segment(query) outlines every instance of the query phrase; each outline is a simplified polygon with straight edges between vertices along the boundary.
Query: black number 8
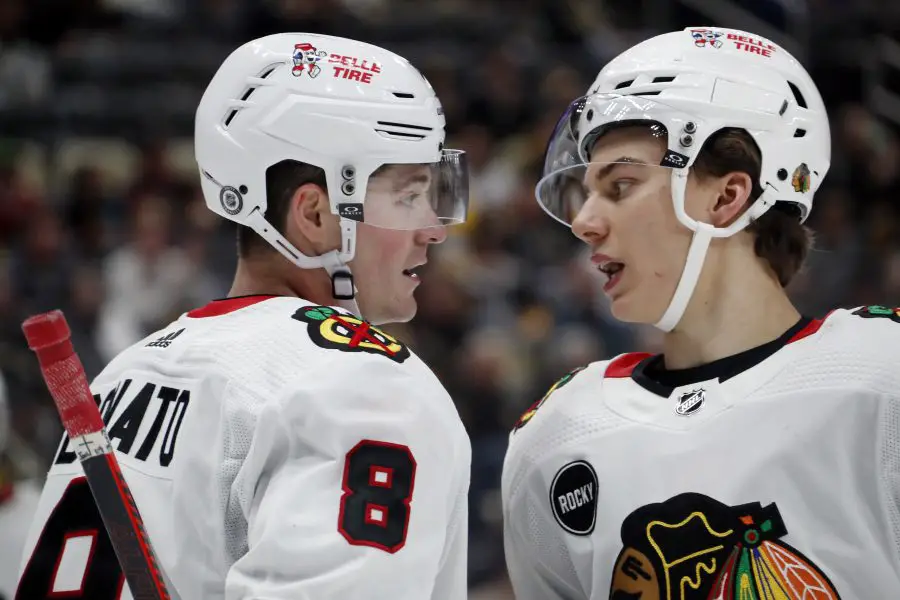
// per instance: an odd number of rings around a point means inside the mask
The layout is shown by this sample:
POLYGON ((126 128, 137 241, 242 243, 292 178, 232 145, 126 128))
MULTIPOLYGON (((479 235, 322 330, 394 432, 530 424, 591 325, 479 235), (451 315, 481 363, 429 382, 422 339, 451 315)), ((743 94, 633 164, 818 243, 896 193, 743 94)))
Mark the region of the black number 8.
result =
POLYGON ((338 525, 338 530, 350 544, 375 547, 390 553, 395 553, 405 545, 415 476, 416 462, 409 448, 403 445, 369 440, 362 440, 347 453, 342 484, 343 488, 338 525))
MULTIPOLYGON (((120 597, 124 581, 124 576, 86 480, 83 476, 71 481, 46 523, 20 581, 16 596, 16 600, 41 600, 60 597, 99 600, 116 600, 120 597), (90 552, 83 573, 78 574, 82 586, 77 590, 53 591, 64 553, 67 549, 69 540, 82 537, 92 538, 90 552)), ((72 580, 71 574, 65 574, 66 579, 72 580)))

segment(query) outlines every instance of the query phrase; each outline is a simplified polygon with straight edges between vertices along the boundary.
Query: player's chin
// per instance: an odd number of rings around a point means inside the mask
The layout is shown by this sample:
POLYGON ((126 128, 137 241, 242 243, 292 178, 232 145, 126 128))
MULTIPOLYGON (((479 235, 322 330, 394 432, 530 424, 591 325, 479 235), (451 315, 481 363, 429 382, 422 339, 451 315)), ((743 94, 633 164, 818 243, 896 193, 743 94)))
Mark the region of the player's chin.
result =
POLYGON ((413 319, 417 311, 417 303, 411 294, 402 294, 394 297, 392 301, 388 303, 367 320, 374 325, 380 325, 394 323, 404 323, 413 319))
POLYGON ((416 315, 418 306, 413 294, 408 294, 410 295, 400 298, 396 304, 396 310, 393 322, 400 323, 404 323, 413 319, 416 315))
POLYGON ((621 298, 610 298, 610 313, 615 319, 621 322, 626 322, 630 323, 635 321, 627 301, 623 301, 621 298))
POLYGON ((617 320, 624 323, 651 324, 656 322, 659 318, 654 318, 653 312, 654 312, 653 302, 646 298, 642 298, 637 289, 632 291, 619 291, 610 295, 610 313, 617 320))

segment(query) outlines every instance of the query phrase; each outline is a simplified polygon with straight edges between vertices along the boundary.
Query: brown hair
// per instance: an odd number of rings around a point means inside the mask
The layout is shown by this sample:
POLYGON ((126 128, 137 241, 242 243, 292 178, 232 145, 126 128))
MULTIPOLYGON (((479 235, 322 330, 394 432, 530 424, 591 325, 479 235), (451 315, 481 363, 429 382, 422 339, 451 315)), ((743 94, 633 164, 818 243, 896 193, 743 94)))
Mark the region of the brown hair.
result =
MULTIPOLYGON (((267 208, 265 214, 266 220, 280 233, 284 236, 290 203, 297 188, 308 183, 318 185, 327 195, 328 191, 325 171, 320 167, 289 159, 275 164, 267 169, 266 178, 267 208)), ((238 225, 237 230, 238 256, 244 259, 256 251, 274 251, 276 250, 250 227, 238 225)), ((392 164, 382 164, 371 174, 370 178, 381 175, 393 166, 392 164)))
MULTIPOLYGON (((269 167, 266 172, 266 184, 267 206, 265 216, 269 223, 280 233, 284 234, 290 202, 297 188, 306 183, 314 183, 327 192, 327 188, 325 171, 319 167, 292 160, 284 160, 269 167)), ((245 259, 257 251, 276 251, 251 228, 243 225, 238 225, 237 232, 238 256, 245 259)))
MULTIPOLYGON (((754 253, 766 261, 782 286, 786 287, 803 266, 812 244, 811 232, 800 223, 800 208, 793 203, 777 202, 772 208, 748 226, 747 231, 755 234, 754 253)), ((742 129, 724 128, 711 136, 701 149, 692 168, 699 177, 720 177, 735 171, 745 172, 749 174, 753 183, 748 205, 756 201, 763 191, 759 184, 761 171, 761 152, 752 137, 742 129)))

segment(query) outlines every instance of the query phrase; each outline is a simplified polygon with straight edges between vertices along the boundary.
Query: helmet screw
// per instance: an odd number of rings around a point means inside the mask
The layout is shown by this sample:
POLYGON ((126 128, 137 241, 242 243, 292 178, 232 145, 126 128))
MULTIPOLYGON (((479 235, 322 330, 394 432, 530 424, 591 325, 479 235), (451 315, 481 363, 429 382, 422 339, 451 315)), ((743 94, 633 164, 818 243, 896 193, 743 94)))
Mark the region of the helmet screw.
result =
POLYGON ((780 169, 779 169, 777 173, 777 177, 782 181, 786 180, 788 176, 788 173, 786 169, 782 168, 780 169))
POLYGON ((680 139, 680 144, 684 147, 688 147, 692 145, 694 140, 693 136, 689 134, 683 134, 680 139))
POLYGON ((355 168, 351 165, 347 165, 342 168, 341 174, 343 179, 348 180, 352 180, 355 176, 355 168))
POLYGON ((692 121, 688 121, 684 126, 684 132, 690 134, 692 134, 696 132, 697 128, 696 124, 692 121))
POLYGON ((345 181, 342 185, 341 189, 344 194, 348 196, 352 195, 355 189, 354 183, 350 181, 345 181))

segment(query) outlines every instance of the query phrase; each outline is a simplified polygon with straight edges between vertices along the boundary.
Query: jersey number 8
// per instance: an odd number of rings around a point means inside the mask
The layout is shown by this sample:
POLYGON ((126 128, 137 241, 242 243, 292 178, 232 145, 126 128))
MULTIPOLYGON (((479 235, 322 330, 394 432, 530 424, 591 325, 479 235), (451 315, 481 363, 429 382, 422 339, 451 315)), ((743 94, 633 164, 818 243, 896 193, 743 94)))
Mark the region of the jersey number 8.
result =
MULTIPOLYGON (((38 600, 61 597, 100 600, 117 600, 122 594, 124 577, 85 478, 81 477, 72 481, 46 524, 20 582, 16 599, 38 600), (70 554, 85 554, 86 560, 79 567, 63 559, 70 554), (77 540, 88 544, 77 549, 69 546, 77 540), (64 580, 63 589, 58 589, 59 580, 64 580), (79 570, 76 574, 71 572, 73 567, 79 570)), ((364 439, 346 454, 343 478, 343 495, 341 499, 338 530, 350 544, 371 546, 393 554, 405 545, 415 474, 416 464, 412 454, 406 446, 364 439)))
POLYGON ((343 477, 343 495, 341 499, 338 530, 350 544, 375 547, 393 554, 405 545, 410 513, 410 505, 414 484, 416 463, 408 446, 369 440, 362 440, 347 453, 343 477))

